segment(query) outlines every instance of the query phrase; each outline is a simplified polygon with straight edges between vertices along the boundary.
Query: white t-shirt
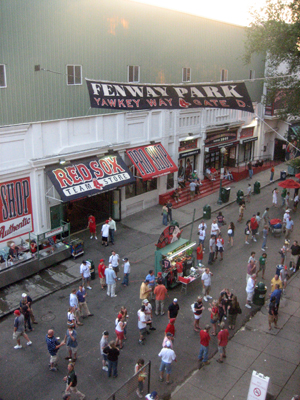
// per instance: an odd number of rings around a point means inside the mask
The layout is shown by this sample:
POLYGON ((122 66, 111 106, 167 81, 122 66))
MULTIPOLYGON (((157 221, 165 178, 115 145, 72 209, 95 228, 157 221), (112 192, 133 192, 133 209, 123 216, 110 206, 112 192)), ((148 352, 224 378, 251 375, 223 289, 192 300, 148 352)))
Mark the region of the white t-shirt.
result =
POLYGON ((137 313, 138 317, 138 328, 141 329, 142 329, 146 328, 147 324, 146 323, 146 317, 145 313, 140 310, 139 309, 137 313))
POLYGON ((112 264, 113 267, 117 267, 119 264, 119 255, 117 254, 113 255, 112 254, 109 258, 109 263, 112 264))
POLYGON ((199 233, 199 240, 203 240, 204 242, 206 235, 205 230, 200 230, 199 233))
POLYGON ((80 273, 83 274, 83 277, 86 278, 90 277, 91 273, 90 275, 90 271, 91 263, 87 261, 86 260, 86 264, 83 264, 83 262, 80 266, 80 273))
POLYGON ((146 307, 145 305, 145 310, 146 318, 147 322, 149 320, 151 320, 152 306, 149 302, 146 307))
POLYGON ((71 293, 70 296, 69 301, 70 307, 74 307, 78 308, 78 299, 76 295, 76 294, 71 293))
POLYGON ((124 261, 124 274, 129 274, 130 272, 130 264, 127 260, 125 263, 124 261))
POLYGON ((286 222, 288 218, 290 215, 291 214, 286 212, 283 217, 283 221, 286 222))
POLYGON ((211 234, 215 235, 216 234, 219 232, 219 227, 217 223, 212 223, 211 228, 211 234))
POLYGON ((109 235, 109 226, 108 224, 104 224, 104 226, 103 224, 101 229, 102 235, 102 237, 108 237, 109 235))
POLYGON ((174 351, 170 348, 163 348, 158 355, 160 358, 161 356, 162 361, 166 363, 170 363, 176 359, 176 355, 174 351))
POLYGON ((195 182, 191 182, 189 186, 190 187, 190 191, 195 191, 197 184, 195 182))
POLYGON ((211 284, 211 275, 209 272, 208 274, 205 272, 204 272, 201 277, 201 280, 204 281, 204 286, 210 286, 211 284))
POLYGON ((246 291, 248 293, 250 293, 254 291, 255 283, 255 281, 250 277, 247 282, 246 291))

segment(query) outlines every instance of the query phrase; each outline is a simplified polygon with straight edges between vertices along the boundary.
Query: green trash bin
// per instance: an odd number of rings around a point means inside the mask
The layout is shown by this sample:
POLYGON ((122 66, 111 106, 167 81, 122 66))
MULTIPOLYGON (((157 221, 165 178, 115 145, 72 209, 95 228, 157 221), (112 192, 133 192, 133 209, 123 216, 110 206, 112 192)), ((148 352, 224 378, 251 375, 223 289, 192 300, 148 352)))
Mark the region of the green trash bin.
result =
POLYGON ((260 306, 263 306, 265 303, 265 298, 267 291, 267 286, 262 282, 260 282, 256 285, 253 298, 253 304, 260 306))
POLYGON ((231 188, 230 187, 226 188, 222 187, 221 192, 221 199, 223 203, 227 203, 229 200, 230 196, 230 192, 231 188))
POLYGON ((238 190, 237 195, 236 201, 238 205, 239 204, 240 204, 241 201, 244 200, 244 194, 242 190, 238 190))
POLYGON ((91 265, 90 273, 91 271, 91 280, 95 280, 95 266, 93 260, 89 259, 87 259, 88 263, 89 261, 91 265))
POLYGON ((211 207, 209 205, 205 205, 203 208, 203 218, 208 220, 209 219, 211 218, 211 207))
POLYGON ((254 184, 254 194, 260 194, 260 182, 256 181, 254 184))

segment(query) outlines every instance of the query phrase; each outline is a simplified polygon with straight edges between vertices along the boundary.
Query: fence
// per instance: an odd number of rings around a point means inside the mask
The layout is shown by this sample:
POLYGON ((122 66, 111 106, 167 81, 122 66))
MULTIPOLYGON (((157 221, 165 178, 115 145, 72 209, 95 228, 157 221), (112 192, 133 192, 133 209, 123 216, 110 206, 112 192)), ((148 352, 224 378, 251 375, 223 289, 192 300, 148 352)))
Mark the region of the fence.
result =
POLYGON ((117 390, 106 399, 109 400, 131 400, 137 398, 136 392, 139 386, 139 377, 142 376, 144 377, 143 386, 143 398, 148 393, 150 393, 151 366, 151 365, 151 361, 147 362, 142 369, 126 382, 117 390))

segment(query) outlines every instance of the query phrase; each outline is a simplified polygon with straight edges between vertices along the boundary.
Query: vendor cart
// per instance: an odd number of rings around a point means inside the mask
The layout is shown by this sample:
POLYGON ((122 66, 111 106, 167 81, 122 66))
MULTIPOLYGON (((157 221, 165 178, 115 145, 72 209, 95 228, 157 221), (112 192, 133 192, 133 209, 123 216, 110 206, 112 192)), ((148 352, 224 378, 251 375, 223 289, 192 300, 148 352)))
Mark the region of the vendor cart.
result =
POLYGON ((274 237, 275 236, 281 236, 283 229, 283 225, 281 219, 272 219, 269 221, 270 229, 270 230, 274 237))
POLYGON ((77 238, 70 241, 71 253, 71 254, 74 258, 74 259, 78 257, 79 256, 84 254, 84 244, 83 240, 77 238))

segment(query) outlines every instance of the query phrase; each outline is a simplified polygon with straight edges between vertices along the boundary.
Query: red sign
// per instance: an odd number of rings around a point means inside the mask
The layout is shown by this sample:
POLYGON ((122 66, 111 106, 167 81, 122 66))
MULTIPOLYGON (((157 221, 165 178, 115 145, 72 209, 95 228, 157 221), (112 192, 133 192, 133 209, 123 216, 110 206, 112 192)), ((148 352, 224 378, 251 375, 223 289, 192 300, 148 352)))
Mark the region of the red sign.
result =
POLYGON ((163 248, 169 244, 173 243, 179 239, 183 230, 180 230, 179 226, 171 225, 164 229, 164 230, 160 236, 158 241, 156 245, 158 249, 159 249, 163 248))
POLYGON ((31 195, 30 178, 28 177, 6 182, 1 184, 0 185, 0 209, 1 213, 0 218, 0 243, 28 233, 33 231, 33 223, 32 208, 31 195))
POLYGON ((132 149, 126 151, 129 157, 137 169, 138 169, 143 180, 148 180, 174 172, 175 172, 179 169, 177 167, 167 152, 159 142, 158 144, 139 147, 132 149))
POLYGON ((252 127, 243 129, 242 130, 240 134, 240 138, 245 138, 252 137, 254 132, 254 127, 252 127))

